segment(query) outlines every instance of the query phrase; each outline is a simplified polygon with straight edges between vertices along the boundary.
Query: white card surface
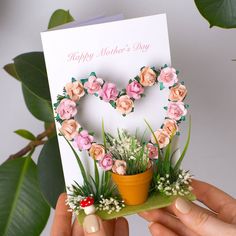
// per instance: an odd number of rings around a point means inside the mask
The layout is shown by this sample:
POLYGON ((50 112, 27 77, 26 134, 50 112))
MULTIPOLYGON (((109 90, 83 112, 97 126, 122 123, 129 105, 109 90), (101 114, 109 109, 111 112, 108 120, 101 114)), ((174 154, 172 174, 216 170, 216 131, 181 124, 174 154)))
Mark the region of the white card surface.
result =
MULTIPOLYGON (((106 19, 113 22, 103 23, 105 18, 100 17, 92 21, 85 22, 82 26, 64 29, 59 29, 41 33, 52 101, 55 104, 58 94, 62 94, 64 85, 71 81, 72 77, 76 79, 87 78, 91 72, 95 72, 98 77, 102 78, 106 81, 116 83, 119 90, 126 87, 128 81, 138 75, 139 71, 142 66, 151 66, 160 67, 165 64, 170 65, 171 62, 166 18, 165 14, 156 15, 126 20, 119 20, 121 16, 112 17, 106 19)), ((134 112, 124 117, 109 104, 92 95, 88 95, 82 98, 79 102, 77 120, 84 129, 95 132, 96 141, 102 143, 102 135, 101 130, 102 118, 105 122, 105 130, 115 135, 117 128, 123 128, 134 134, 137 128, 142 135, 146 128, 144 118, 151 124, 154 129, 158 129, 163 122, 165 115, 165 110, 162 108, 168 104, 168 94, 166 89, 160 91, 159 86, 156 85, 149 88, 145 88, 145 97, 135 102, 135 108, 134 112)), ((59 136, 58 138, 65 180, 67 186, 71 185, 75 181, 83 184, 83 180, 76 159, 72 151, 64 139, 65 138, 59 136)), ((85 167, 85 168, 92 173, 93 160, 85 152, 78 152, 85 167)), ((56 122, 57 130, 60 125, 56 122)))

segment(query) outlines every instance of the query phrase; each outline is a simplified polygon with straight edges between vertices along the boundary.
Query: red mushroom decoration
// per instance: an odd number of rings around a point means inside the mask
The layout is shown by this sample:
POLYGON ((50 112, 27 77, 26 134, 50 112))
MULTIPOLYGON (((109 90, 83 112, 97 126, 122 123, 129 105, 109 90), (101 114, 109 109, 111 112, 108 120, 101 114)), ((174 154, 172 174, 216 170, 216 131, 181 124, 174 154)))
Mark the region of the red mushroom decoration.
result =
POLYGON ((96 210, 94 206, 94 198, 91 196, 89 196, 80 201, 80 206, 83 210, 84 209, 85 214, 87 215, 95 213, 96 210))

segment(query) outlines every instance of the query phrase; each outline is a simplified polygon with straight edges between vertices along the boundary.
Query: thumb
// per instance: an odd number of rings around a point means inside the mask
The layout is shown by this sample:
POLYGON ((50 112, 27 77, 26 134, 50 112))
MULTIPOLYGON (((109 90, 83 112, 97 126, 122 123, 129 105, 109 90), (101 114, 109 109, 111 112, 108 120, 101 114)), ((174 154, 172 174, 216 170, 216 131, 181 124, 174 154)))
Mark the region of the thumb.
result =
POLYGON ((178 198, 175 202, 174 212, 181 222, 193 231, 199 235, 204 236, 220 236, 225 235, 229 236, 231 235, 235 235, 236 231, 236 229, 231 225, 226 223, 207 213, 205 210, 189 201, 182 198, 178 198))
POLYGON ((87 215, 84 219, 83 225, 84 231, 84 236, 91 236, 89 235, 98 236, 106 236, 106 235, 101 219, 97 216, 93 214, 89 215, 87 215))

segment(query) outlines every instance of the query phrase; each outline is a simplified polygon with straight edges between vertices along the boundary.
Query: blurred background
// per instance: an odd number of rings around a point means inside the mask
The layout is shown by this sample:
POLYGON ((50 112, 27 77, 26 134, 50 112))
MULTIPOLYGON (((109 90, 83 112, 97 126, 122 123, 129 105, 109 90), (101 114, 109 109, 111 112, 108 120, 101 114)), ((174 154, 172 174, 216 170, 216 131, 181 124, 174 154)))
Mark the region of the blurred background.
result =
MULTIPOLYGON (((236 128, 236 95, 235 91, 236 85, 236 62, 231 61, 236 57, 236 29, 209 28, 208 22, 200 15, 193 1, 187 0, 174 1, 170 0, 128 0, 121 0, 117 1, 111 0, 89 0, 85 1, 79 0, 43 0, 39 1, 31 0, 1 0, 0 5, 0 95, 1 113, 0 118, 1 124, 0 128, 1 136, 0 148, 1 152, 0 159, 0 164, 10 155, 21 149, 27 142, 12 132, 18 129, 27 129, 37 134, 43 131, 43 123, 36 120, 27 109, 24 102, 20 84, 5 73, 2 67, 19 54, 32 51, 41 51, 42 47, 40 39, 40 32, 46 30, 50 16, 57 8, 69 9, 71 13, 78 21, 83 20, 99 15, 110 15, 121 13, 127 18, 143 16, 160 13, 167 13, 171 53, 173 66, 179 69, 189 91, 188 101, 192 118, 192 136, 188 154, 184 162, 185 169, 190 169, 196 178, 212 183, 232 195, 236 197, 236 189, 232 183, 236 177, 235 167, 236 163, 236 157, 234 151, 236 128)), ((131 235, 148 235, 147 223, 137 216, 130 216, 129 219, 131 235)), ((41 235, 45 236, 49 234, 54 213, 52 209, 48 224, 41 235)), ((183 135, 180 140, 185 140, 183 135)), ((35 156, 37 158, 38 150, 35 156)))

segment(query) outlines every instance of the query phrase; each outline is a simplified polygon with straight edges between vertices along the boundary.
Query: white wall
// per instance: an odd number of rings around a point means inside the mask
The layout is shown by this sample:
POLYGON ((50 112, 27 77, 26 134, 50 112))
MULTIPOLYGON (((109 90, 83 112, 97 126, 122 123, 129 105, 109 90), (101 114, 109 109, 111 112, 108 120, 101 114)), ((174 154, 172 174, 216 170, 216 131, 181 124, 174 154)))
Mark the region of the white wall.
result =
MULTIPOLYGON (((104 13, 108 15, 122 12, 127 18, 167 12, 172 59, 172 64, 180 70, 189 90, 189 101, 191 109, 193 127, 191 145, 184 166, 192 171, 196 177, 205 180, 218 186, 236 197, 236 189, 232 183, 236 176, 235 170, 236 162, 234 151, 236 128, 236 95, 235 91, 236 83, 235 73, 236 69, 236 62, 232 62, 231 58, 236 58, 236 30, 225 30, 217 28, 209 29, 208 23, 201 17, 196 8, 193 1, 187 0, 174 1, 170 0, 122 0, 118 1, 106 0, 83 0, 59 0, 43 0, 39 1, 33 0, 2 0, 0 4, 0 66, 2 67, 18 54, 31 51, 41 50, 41 45, 39 32, 46 29, 49 17, 54 10, 60 8, 69 9, 74 17, 80 20, 104 13)), ((12 132, 20 128, 30 129, 35 134, 42 132, 43 125, 31 116, 25 107, 19 83, 10 78, 4 71, 0 69, 0 84, 1 122, 0 129, 1 137, 0 148, 1 152, 0 163, 11 154, 17 151, 27 143, 12 132)), ((129 217, 131 231, 131 235, 147 235, 146 223, 137 216, 129 217)), ((49 235, 51 224, 51 219, 42 235, 49 235)))

